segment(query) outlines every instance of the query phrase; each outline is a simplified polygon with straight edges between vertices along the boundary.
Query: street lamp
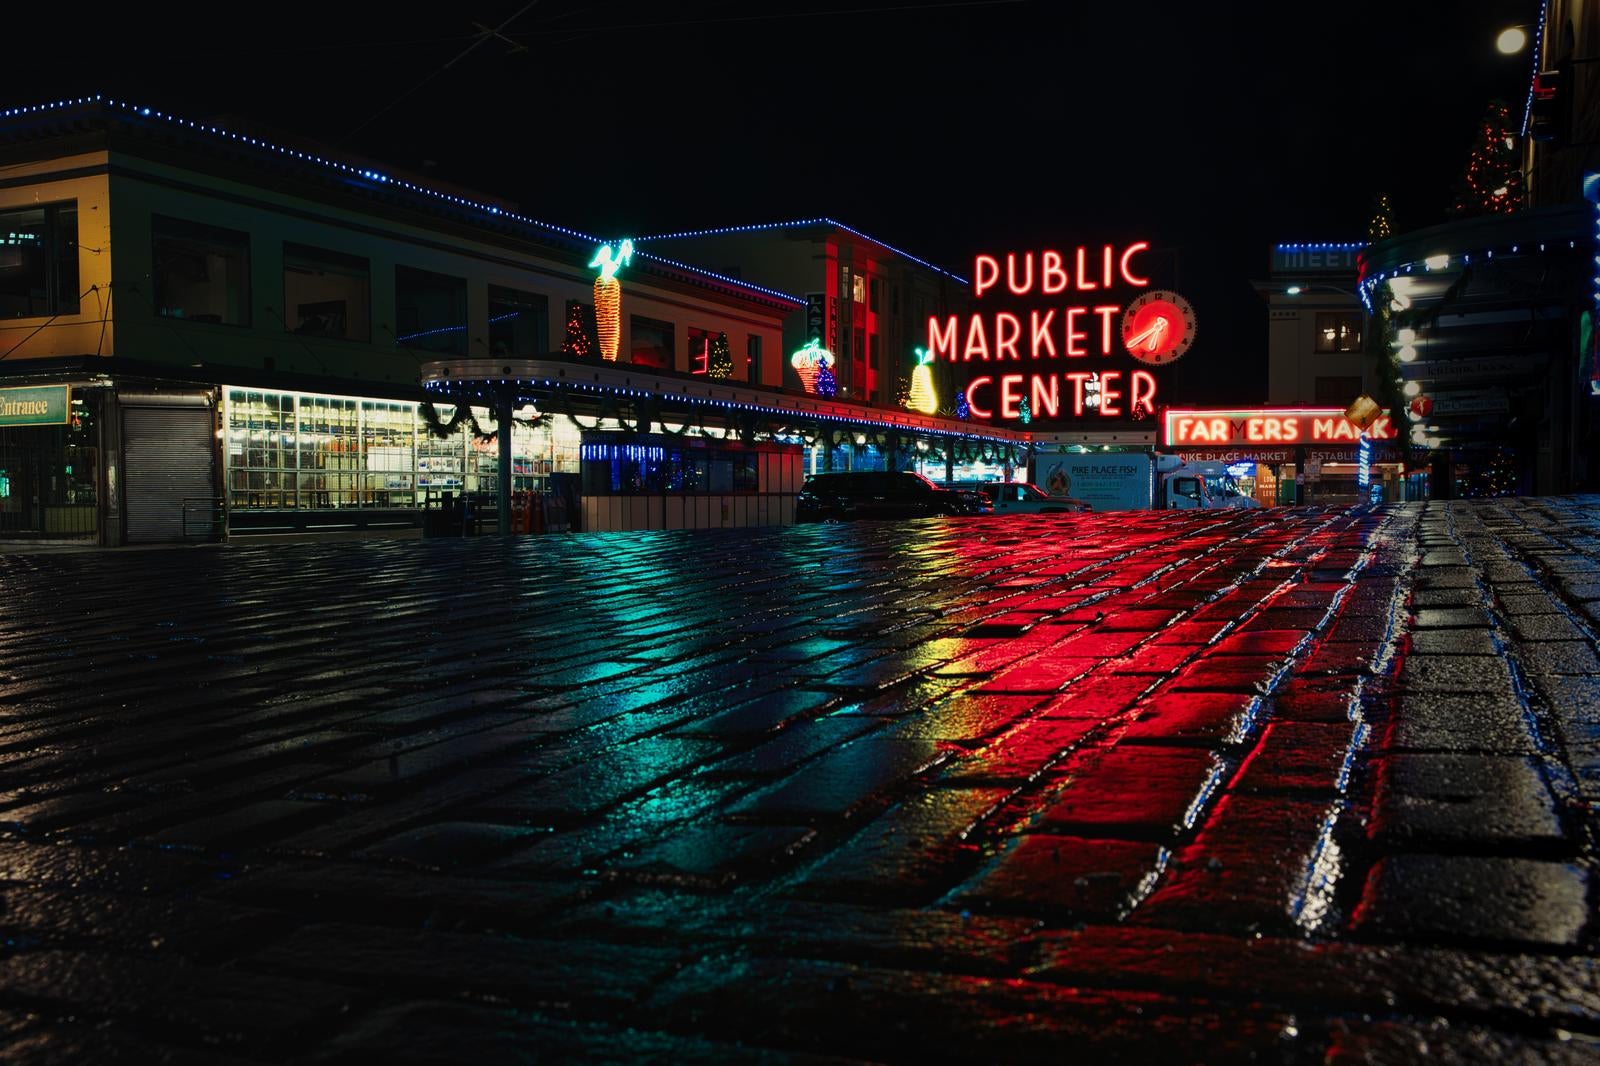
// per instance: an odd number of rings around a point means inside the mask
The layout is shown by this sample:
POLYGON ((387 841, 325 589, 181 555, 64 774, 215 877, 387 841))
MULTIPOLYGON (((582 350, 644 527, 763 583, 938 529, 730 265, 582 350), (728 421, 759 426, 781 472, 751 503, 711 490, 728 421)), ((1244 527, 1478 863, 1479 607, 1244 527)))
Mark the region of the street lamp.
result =
POLYGON ((1496 46, 1499 52, 1506 55, 1514 55, 1524 50, 1528 42, 1528 36, 1525 27, 1519 25, 1507 28, 1500 33, 1496 40, 1496 46))

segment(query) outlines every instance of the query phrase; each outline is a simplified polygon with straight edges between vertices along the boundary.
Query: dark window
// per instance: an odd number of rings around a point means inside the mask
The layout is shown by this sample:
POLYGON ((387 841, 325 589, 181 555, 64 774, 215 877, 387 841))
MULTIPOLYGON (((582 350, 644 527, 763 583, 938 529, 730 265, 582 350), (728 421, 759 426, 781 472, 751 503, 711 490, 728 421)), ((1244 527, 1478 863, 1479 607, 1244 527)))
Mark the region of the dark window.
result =
POLYGON ((1357 352, 1361 350, 1362 338, 1361 316, 1359 312, 1317 312, 1316 317, 1316 331, 1315 352, 1323 353, 1357 352))
POLYGON ((488 289, 490 352, 496 356, 525 356, 546 354, 550 343, 548 301, 546 296, 491 285, 488 289))
POLYGON ((869 365, 874 370, 879 369, 879 338, 878 334, 874 333, 869 335, 868 339, 869 365))
POLYGON ((748 367, 747 380, 753 384, 760 384, 762 375, 761 369, 762 339, 759 335, 749 335, 747 341, 747 359, 748 367))
POLYGON ((638 316, 631 316, 631 358, 633 363, 665 369, 675 369, 674 324, 638 316))
POLYGON ((401 347, 463 356, 467 351, 467 331, 466 318, 467 288, 466 279, 400 266, 396 270, 396 340, 401 347))
POLYGON ((76 202, 71 201, 0 213, 0 317, 44 317, 79 312, 77 226, 76 202))
POLYGON ((898 316, 899 312, 899 293, 898 286, 893 286, 890 291, 890 295, 891 315, 898 316))
POLYGON ((249 236, 243 232, 159 216, 152 217, 154 305, 160 315, 194 321, 233 325, 250 325, 249 236))
POLYGON ((285 242, 284 247, 284 323, 291 332, 301 335, 370 342, 370 267, 367 259, 303 245, 285 242))
POLYGON ((870 279, 868 285, 868 310, 874 313, 878 312, 880 303, 881 281, 877 279, 870 279))
POLYGON ((1344 409, 1362 394, 1362 379, 1358 376, 1317 376, 1314 382, 1314 403, 1320 406, 1332 406, 1344 409))

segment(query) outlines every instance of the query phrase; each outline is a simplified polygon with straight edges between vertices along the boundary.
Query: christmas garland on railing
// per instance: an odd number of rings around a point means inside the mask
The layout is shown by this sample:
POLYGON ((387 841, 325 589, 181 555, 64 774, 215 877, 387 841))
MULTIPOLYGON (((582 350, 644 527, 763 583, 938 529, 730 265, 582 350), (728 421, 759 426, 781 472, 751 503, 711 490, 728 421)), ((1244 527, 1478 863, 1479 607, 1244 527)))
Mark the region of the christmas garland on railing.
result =
POLYGON ((441 419, 432 401, 424 400, 420 405, 420 410, 431 434, 440 438, 448 438, 465 422, 469 424, 472 433, 476 439, 483 441, 494 439, 499 430, 485 431, 476 418, 469 403, 456 403, 454 412, 448 420, 441 419))

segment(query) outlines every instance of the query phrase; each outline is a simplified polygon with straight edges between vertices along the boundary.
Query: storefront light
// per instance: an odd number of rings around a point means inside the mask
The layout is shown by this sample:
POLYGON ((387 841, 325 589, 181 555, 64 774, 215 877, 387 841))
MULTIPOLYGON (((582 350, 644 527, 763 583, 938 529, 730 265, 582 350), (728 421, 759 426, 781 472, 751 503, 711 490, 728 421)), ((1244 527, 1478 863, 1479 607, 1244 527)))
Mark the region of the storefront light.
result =
POLYGON ((1414 344, 1417 338, 1416 329, 1407 327, 1397 330, 1396 337, 1398 343, 1402 345, 1410 345, 1414 344))
POLYGON ((1409 363, 1414 361, 1417 357, 1417 349, 1412 344, 1406 344, 1399 349, 1398 353, 1398 357, 1401 362, 1409 363))
POLYGON ((1421 392, 1421 387, 1418 382, 1412 381, 1406 383, 1403 388, 1404 395, 1408 398, 1412 398, 1418 396, 1421 392))

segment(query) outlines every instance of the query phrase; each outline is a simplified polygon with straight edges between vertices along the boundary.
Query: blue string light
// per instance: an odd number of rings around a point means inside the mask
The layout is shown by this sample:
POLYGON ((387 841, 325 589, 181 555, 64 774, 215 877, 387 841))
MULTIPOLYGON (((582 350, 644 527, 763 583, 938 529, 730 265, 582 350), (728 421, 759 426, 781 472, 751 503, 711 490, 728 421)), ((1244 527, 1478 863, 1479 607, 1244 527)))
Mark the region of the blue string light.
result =
MULTIPOLYGON (((334 171, 351 180, 404 190, 417 195, 520 224, 594 244, 604 243, 595 236, 509 211, 492 204, 435 190, 367 168, 356 167, 312 153, 303 152, 213 125, 189 120, 148 107, 97 94, 0 111, 0 120, 97 104, 143 118, 154 119, 220 139, 248 146, 334 171)), ((692 274, 803 306, 806 302, 800 297, 688 265, 654 257, 663 264, 692 274)))
POLYGON ((1277 243, 1274 250, 1280 253, 1287 252, 1318 251, 1357 251, 1367 247, 1367 242, 1315 242, 1311 243, 1277 243))
POLYGON ((659 241, 760 231, 821 225, 831 226, 877 245, 902 257, 952 279, 964 286, 969 285, 969 280, 878 239, 828 217, 819 217, 790 221, 674 232, 646 237, 631 237, 636 245, 646 241, 659 241))
MULTIPOLYGON (((1535 84, 1540 68, 1543 33, 1548 13, 1549 0, 1542 0, 1538 25, 1534 41, 1528 91, 1526 96, 1524 114, 1519 134, 1526 137, 1531 121, 1531 113, 1535 84)), ((1561 86, 1558 91, 1570 93, 1573 86, 1561 86)))

